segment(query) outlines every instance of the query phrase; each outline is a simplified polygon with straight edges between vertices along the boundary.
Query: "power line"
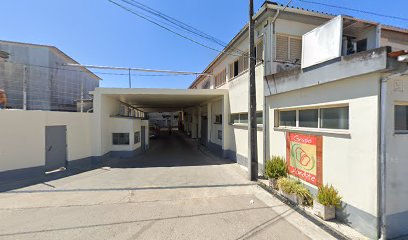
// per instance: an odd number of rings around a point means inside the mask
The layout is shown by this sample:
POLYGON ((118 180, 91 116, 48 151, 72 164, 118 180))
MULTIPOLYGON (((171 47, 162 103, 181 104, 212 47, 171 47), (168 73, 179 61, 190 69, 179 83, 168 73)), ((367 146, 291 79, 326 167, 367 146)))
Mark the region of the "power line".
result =
POLYGON ((122 67, 102 66, 92 65, 72 64, 64 64, 67 66, 79 67, 92 68, 100 69, 119 70, 130 70, 144 72, 145 72, 166 73, 178 75, 179 74, 188 74, 192 75, 196 74, 203 75, 213 75, 211 74, 206 73, 190 72, 183 71, 165 70, 152 69, 140 68, 122 67))
MULTIPOLYGON (((163 13, 159 11, 149 7, 141 3, 134 0, 121 0, 121 1, 131 5, 149 13, 161 18, 169 22, 175 26, 184 30, 188 31, 188 32, 203 38, 219 45, 223 47, 223 48, 227 47, 228 44, 212 36, 193 27, 174 18, 163 13)), ((244 55, 248 55, 246 52, 240 49, 236 48, 230 47, 232 50, 236 50, 239 53, 244 55)))
MULTIPOLYGON (((110 2, 133 14, 134 14, 162 28, 176 35, 192 42, 201 46, 217 52, 223 53, 227 53, 227 52, 208 46, 193 39, 183 35, 168 28, 144 16, 118 3, 111 0, 107 0, 110 2)), ((239 57, 241 55, 234 55, 239 57)), ((229 55, 233 55, 233 54, 231 54, 229 55)))
MULTIPOLYGON (((6 63, 14 64, 24 66, 36 67, 43 68, 58 70, 73 72, 77 72, 86 73, 85 71, 81 70, 68 69, 64 68, 55 67, 39 65, 34 64, 20 63, 8 61, 6 63)), ((158 74, 137 74, 131 73, 132 76, 152 77, 156 77, 180 75, 190 76, 191 75, 202 75, 202 73, 192 72, 177 72, 179 73, 158 74)), ((127 76, 130 74, 126 73, 117 73, 103 72, 93 71, 94 74, 109 75, 114 75, 127 76)), ((111 67, 111 70, 129 70, 129 68, 124 68, 116 69, 113 67, 111 67)), ((140 68, 131 68, 132 71, 139 71, 144 70, 140 68)), ((157 70, 165 72, 166 70, 157 70)), ((153 69, 143 69, 145 70, 151 70, 153 69)), ((73 65, 73 67, 77 66, 78 65, 73 65)), ((93 65, 88 65, 91 66, 93 65)), ((92 67, 87 67, 90 68, 92 67)), ((172 71, 175 72, 177 71, 172 71)))
POLYGON ((134 0, 120 0, 122 1, 155 15, 172 23, 194 34, 212 41, 224 47, 228 44, 212 36, 193 27, 176 19, 161 12, 141 3, 134 0))
POLYGON ((317 2, 306 0, 298 0, 298 1, 307 3, 311 4, 320 5, 324 6, 329 7, 346 10, 362 13, 367 14, 373 15, 381 17, 390 18, 404 21, 408 21, 408 18, 406 18, 395 16, 387 15, 379 13, 363 10, 356 9, 347 7, 340 6, 329 4, 317 2))
MULTIPOLYGON (((239 57, 243 55, 249 58, 247 55, 247 53, 241 50, 237 49, 237 52, 240 52, 244 54, 237 54, 224 50, 220 50, 197 41, 191 38, 181 34, 169 28, 164 26, 161 24, 150 19, 145 15, 139 13, 123 5, 112 0, 107 0, 110 2, 133 14, 152 23, 153 24, 158 26, 176 35, 192 42, 206 48, 220 53, 224 53, 228 55, 239 57)), ((197 34, 179 25, 176 25, 186 30, 195 34, 197 34)), ((135 6, 136 5, 132 4, 125 0, 120 0, 127 3, 133 6, 135 6)), ((158 17, 159 15, 154 14, 158 17)), ((231 47, 231 49, 235 49, 233 48, 231 47)), ((187 26, 189 25, 184 24, 187 26)), ((177 21, 179 20, 174 20, 177 21)), ((263 59, 258 59, 261 60, 263 59)))

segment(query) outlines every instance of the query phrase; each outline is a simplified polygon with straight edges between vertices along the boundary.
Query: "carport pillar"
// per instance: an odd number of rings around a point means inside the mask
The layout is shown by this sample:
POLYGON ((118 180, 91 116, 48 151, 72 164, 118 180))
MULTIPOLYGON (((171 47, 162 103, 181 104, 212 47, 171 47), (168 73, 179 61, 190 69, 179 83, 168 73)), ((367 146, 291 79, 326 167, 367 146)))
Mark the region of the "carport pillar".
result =
POLYGON ((210 143, 211 141, 211 131, 212 123, 211 125, 212 121, 212 104, 210 101, 207 105, 207 142, 210 143))
POLYGON ((197 113, 198 119, 198 129, 197 127, 198 134, 198 138, 201 138, 201 126, 202 122, 201 115, 201 106, 198 106, 198 115, 197 113))
POLYGON ((196 109, 193 108, 191 112, 192 116, 191 131, 191 137, 194 139, 198 138, 197 137, 197 127, 196 127, 198 124, 197 120, 196 109))

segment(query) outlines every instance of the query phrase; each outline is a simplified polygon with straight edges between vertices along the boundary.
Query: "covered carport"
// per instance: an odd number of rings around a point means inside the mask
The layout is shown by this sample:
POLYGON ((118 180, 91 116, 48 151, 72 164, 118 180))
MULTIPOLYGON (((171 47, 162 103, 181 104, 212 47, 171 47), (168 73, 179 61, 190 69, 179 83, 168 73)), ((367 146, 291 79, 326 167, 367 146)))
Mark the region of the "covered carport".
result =
POLYGON ((182 131, 187 132, 190 137, 194 139, 198 139, 201 143, 220 156, 225 156, 228 144, 228 116, 229 110, 228 91, 224 89, 140 89, 98 88, 93 92, 94 96, 93 154, 98 157, 113 156, 134 156, 149 147, 148 133, 144 131, 150 128, 147 118, 148 113, 157 112, 181 112, 182 131), (119 145, 114 144, 114 135, 121 133, 129 134, 128 140, 129 144, 119 145), (137 133, 142 129, 142 137, 146 142, 144 147, 143 144, 137 144, 137 133))

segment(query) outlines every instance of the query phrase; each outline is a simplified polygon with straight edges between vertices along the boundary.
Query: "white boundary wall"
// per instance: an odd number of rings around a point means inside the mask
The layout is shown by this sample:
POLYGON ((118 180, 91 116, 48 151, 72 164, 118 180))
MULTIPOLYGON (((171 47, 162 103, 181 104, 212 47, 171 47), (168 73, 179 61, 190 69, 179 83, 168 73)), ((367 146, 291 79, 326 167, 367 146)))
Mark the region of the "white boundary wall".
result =
POLYGON ((91 147, 91 119, 92 113, 55 112, 43 111, 2 110, 0 112, 0 172, 25 168, 43 166, 45 165, 45 126, 67 125, 67 160, 70 161, 85 158, 92 156, 91 147))

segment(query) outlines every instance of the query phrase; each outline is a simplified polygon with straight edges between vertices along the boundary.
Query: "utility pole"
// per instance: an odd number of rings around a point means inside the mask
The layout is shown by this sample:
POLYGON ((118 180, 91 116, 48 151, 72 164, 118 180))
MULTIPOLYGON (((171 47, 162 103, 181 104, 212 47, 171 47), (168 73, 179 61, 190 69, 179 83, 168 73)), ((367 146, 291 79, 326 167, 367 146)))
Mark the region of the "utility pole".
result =
POLYGON ((129 88, 133 88, 131 86, 131 70, 129 67, 128 71, 129 81, 129 88))
POLYGON ((248 155, 249 159, 248 170, 249 176, 249 180, 256 181, 258 176, 257 136, 256 108, 256 94, 255 71, 255 66, 256 62, 255 57, 254 32, 255 24, 253 18, 254 9, 253 8, 253 0, 249 0, 249 55, 250 53, 249 60, 249 118, 250 122, 248 127, 249 153, 248 155))

